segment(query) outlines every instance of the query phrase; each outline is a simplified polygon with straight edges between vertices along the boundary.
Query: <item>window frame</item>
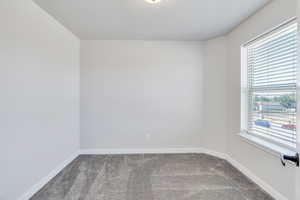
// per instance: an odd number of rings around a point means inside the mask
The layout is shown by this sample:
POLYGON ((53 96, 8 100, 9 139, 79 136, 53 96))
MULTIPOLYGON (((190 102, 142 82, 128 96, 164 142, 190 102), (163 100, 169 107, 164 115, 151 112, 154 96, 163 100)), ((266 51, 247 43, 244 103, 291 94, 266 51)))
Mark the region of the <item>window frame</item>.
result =
MULTIPOLYGON (((289 19, 265 32, 257 36, 252 39, 241 45, 240 49, 241 61, 241 101, 241 105, 240 109, 241 113, 240 120, 240 136, 246 139, 251 141, 255 145, 266 147, 278 153, 283 151, 282 149, 289 151, 296 152, 296 144, 293 146, 279 142, 275 140, 249 132, 248 129, 248 119, 249 109, 248 92, 249 94, 248 85, 248 75, 247 70, 248 72, 247 48, 254 43, 263 39, 273 34, 275 34, 281 30, 291 25, 296 23, 298 25, 297 21, 297 17, 292 17, 294 18, 289 19), (274 146, 277 146, 277 148, 274 149, 274 146)), ((298 82, 299 72, 297 76, 296 97, 296 104, 299 105, 298 92, 298 82)), ((299 113, 296 108, 296 121, 297 121, 299 113)), ((296 133, 296 141, 299 139, 296 133)), ((296 123, 297 127, 298 123, 296 123)), ((296 132, 298 132, 298 128, 296 132)))

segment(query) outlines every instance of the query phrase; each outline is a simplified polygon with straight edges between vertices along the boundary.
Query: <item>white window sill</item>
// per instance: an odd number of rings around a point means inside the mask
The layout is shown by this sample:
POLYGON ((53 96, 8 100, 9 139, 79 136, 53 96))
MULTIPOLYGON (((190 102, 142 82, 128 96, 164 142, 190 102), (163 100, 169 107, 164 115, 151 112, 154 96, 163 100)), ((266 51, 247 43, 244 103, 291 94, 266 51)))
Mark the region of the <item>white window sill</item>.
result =
POLYGON ((238 135, 245 141, 250 144, 266 152, 276 156, 281 156, 281 154, 288 155, 295 155, 296 152, 291 150, 287 148, 282 147, 267 141, 255 136, 245 133, 239 133, 238 135))

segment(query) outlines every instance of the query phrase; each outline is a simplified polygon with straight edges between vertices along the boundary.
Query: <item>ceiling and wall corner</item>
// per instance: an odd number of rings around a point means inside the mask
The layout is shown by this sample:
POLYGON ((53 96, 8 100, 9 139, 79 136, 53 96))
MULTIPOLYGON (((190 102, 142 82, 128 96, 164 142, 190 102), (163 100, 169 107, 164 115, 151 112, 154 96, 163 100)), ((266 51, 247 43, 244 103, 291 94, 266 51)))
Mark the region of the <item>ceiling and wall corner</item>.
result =
POLYGON ((246 19, 256 11, 272 0, 228 0, 224 1, 216 0, 191 0, 187 1, 179 0, 162 0, 157 4, 150 4, 143 0, 110 0, 106 1, 92 0, 84 1, 62 0, 34 0, 38 5, 49 13, 81 39, 84 40, 193 40, 205 40, 221 36, 229 32, 236 26, 246 19))

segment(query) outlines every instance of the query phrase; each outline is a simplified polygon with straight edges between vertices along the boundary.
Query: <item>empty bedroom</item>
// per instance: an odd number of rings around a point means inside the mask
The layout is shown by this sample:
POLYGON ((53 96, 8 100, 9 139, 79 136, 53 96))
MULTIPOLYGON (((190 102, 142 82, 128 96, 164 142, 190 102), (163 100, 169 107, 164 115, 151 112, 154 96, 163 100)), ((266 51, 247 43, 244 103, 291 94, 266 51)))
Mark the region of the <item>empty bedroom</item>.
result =
POLYGON ((300 107, 299 36, 300 0, 48 0, 0 0, 0 200, 300 200, 300 172, 299 163, 300 141, 300 107))

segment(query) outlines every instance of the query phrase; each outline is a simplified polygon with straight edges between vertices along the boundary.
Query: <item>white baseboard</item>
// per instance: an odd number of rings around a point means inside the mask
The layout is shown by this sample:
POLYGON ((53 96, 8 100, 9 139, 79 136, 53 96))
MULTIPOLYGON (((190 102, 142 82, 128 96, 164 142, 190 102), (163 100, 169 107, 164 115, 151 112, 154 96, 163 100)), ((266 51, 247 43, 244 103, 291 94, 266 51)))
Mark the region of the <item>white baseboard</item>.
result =
POLYGON ((92 155, 110 155, 117 154, 115 155, 126 154, 175 154, 194 153, 204 153, 208 154, 225 159, 228 158, 226 154, 208 150, 204 148, 161 148, 153 149, 155 148, 151 148, 147 149, 82 149, 79 154, 87 155, 91 154, 92 155))
POLYGON ((288 200, 288 198, 287 198, 280 193, 264 181, 258 177, 247 168, 231 157, 229 155, 226 160, 239 170, 245 175, 258 185, 275 199, 278 200, 288 200))
POLYGON ((156 149, 152 148, 146 149, 147 148, 143 149, 83 149, 81 150, 81 154, 93 154, 106 155, 110 155, 117 154, 115 155, 124 154, 160 154, 164 153, 168 154, 179 153, 194 153, 199 151, 199 149, 197 148, 158 148, 156 149))
POLYGON ((63 169, 76 158, 79 154, 86 155, 101 155, 124 154, 173 154, 194 153, 203 153, 218 157, 226 160, 243 173, 264 190, 277 200, 289 200, 273 188, 268 184, 254 174, 247 168, 231 157, 224 153, 221 153, 216 151, 212 151, 205 148, 166 148, 154 149, 150 149, 82 149, 78 152, 77 152, 72 155, 46 176, 40 180, 37 184, 32 187, 17 200, 27 200, 31 197, 37 192, 63 169))
POLYGON ((70 163, 79 155, 80 151, 78 151, 74 153, 68 158, 64 161, 47 175, 48 176, 43 177, 39 182, 34 185, 17 200, 27 200, 29 199, 45 185, 53 178, 63 169, 70 163))

